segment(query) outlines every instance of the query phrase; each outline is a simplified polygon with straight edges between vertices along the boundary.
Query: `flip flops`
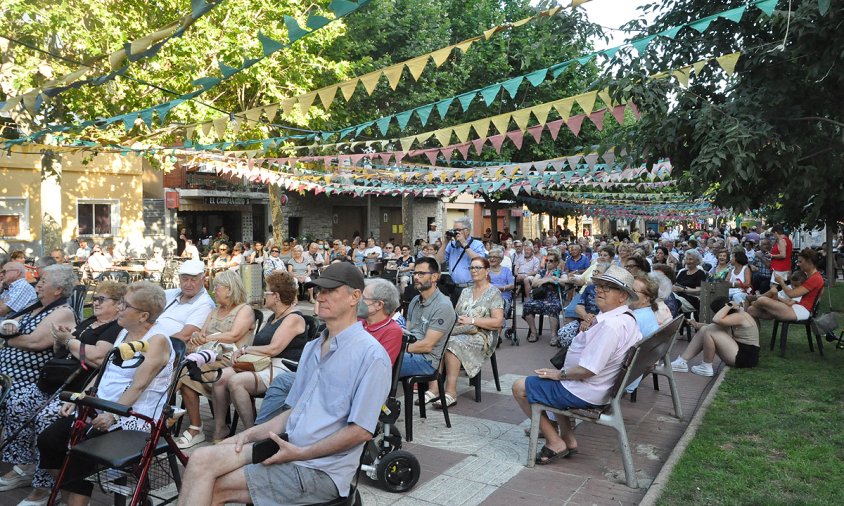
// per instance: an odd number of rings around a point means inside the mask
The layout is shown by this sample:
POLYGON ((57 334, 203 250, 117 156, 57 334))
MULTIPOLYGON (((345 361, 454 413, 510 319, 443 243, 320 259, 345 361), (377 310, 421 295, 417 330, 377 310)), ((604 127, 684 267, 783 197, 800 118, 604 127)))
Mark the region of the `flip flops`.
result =
MULTIPOLYGON (((429 390, 425 392, 424 397, 424 401, 426 405, 432 402, 438 398, 438 394, 433 393, 433 392, 429 390)), ((418 406, 419 405, 419 401, 418 396, 417 398, 414 402, 414 404, 418 406)))
MULTIPOLYGON (((448 407, 450 407, 456 404, 457 400, 449 394, 447 392, 444 396, 445 398, 447 408, 448 407)), ((431 405, 435 408, 438 409, 442 409, 442 403, 438 400, 431 405)))
POLYGON ((537 455, 535 461, 537 465, 545 465, 550 464, 559 459, 567 457, 571 454, 571 450, 567 449, 559 452, 555 452, 551 450, 546 446, 543 446, 540 451, 537 455))

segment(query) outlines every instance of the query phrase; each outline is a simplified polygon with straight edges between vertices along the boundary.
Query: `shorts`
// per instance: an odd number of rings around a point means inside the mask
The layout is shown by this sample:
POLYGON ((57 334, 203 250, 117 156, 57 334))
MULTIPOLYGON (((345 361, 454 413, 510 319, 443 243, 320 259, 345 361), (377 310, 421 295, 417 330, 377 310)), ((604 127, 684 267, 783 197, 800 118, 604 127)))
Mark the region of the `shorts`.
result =
POLYGON ((254 506, 283 504, 288 505, 301 505, 325 503, 337 499, 340 495, 335 484, 328 474, 320 470, 313 469, 287 462, 282 464, 269 465, 257 464, 249 464, 243 468, 250 497, 254 506))
POLYGON ((787 282, 788 282, 791 275, 791 271, 772 271, 771 277, 770 279, 770 283, 775 284, 776 284, 776 276, 780 276, 781 277, 787 282))
POLYGON ((738 351, 735 358, 734 368, 751 368, 758 365, 760 347, 737 342, 738 346, 738 351))
POLYGON ((281 358, 276 357, 272 359, 272 366, 266 368, 261 371, 254 373, 263 385, 265 390, 271 385, 271 374, 273 379, 285 372, 290 372, 288 368, 283 365, 281 358))
POLYGON ((599 407, 574 395, 565 388, 560 381, 542 379, 537 376, 530 376, 525 379, 525 388, 528 401, 532 404, 539 403, 559 409, 589 409, 599 407))
POLYGON ((791 305, 791 307, 796 316, 796 321, 801 321, 809 319, 811 315, 809 311, 804 306, 797 304, 791 305))

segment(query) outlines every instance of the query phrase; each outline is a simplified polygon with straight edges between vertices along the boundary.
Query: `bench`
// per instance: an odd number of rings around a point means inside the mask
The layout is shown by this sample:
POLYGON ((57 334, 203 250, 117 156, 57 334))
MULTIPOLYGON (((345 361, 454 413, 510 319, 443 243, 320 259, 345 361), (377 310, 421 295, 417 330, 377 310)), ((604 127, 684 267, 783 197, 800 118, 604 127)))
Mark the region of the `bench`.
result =
POLYGON ((602 407, 593 409, 578 409, 564 410, 536 403, 531 405, 531 419, 530 438, 527 467, 534 467, 539 431, 539 422, 542 411, 549 411, 564 416, 611 427, 616 431, 626 477, 626 485, 634 489, 638 486, 629 443, 621 409, 621 399, 625 388, 647 370, 653 367, 653 373, 667 376, 676 417, 682 420, 683 416, 678 390, 671 370, 669 353, 684 319, 678 316, 655 332, 652 336, 639 342, 628 350, 610 393, 611 399, 610 403, 602 407))

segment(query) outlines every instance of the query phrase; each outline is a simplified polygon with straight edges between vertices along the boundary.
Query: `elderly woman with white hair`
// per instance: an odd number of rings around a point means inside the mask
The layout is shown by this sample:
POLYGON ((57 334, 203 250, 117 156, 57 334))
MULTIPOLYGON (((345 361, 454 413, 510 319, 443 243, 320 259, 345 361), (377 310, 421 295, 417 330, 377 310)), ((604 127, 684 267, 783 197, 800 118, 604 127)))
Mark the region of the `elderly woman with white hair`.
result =
POLYGON ((693 249, 688 249, 684 256, 684 260, 685 268, 681 269, 677 274, 675 283, 673 289, 675 296, 680 302, 682 307, 687 310, 692 308, 696 314, 700 309, 700 289, 702 282, 707 280, 707 273, 699 267, 703 264, 703 259, 698 251, 693 249))
MULTIPOLYGON (((290 259, 287 263, 288 272, 294 276, 300 287, 311 281, 312 264, 304 254, 304 250, 301 245, 297 245, 292 248, 292 254, 290 259)), ((314 304, 313 290, 309 288, 308 293, 310 302, 314 304)))

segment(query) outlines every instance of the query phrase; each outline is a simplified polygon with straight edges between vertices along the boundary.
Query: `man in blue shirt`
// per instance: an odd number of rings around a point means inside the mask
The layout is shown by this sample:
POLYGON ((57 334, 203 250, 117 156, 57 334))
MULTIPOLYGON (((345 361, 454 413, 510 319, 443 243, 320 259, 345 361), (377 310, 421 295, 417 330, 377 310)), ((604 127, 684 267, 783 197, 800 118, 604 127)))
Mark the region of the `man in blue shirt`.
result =
POLYGON ((565 264, 564 271, 570 274, 581 274, 590 267, 590 262, 586 257, 582 255, 582 247, 578 244, 574 243, 569 246, 570 255, 565 264))
POLYGON ((358 467, 362 446, 374 433, 382 405, 389 392, 392 368, 389 356, 381 344, 365 331, 361 322, 357 321, 357 309, 364 287, 363 274, 349 262, 338 262, 326 268, 319 278, 305 286, 314 287, 319 305, 318 315, 328 328, 319 338, 309 342, 303 350, 295 380, 286 402, 292 407, 266 422, 251 428, 214 446, 199 448, 191 457, 183 480, 191 485, 184 488, 179 497, 179 505, 237 503, 251 503, 256 505, 299 504, 320 504, 348 496, 351 482, 358 467), (261 463, 253 463, 253 443, 271 438, 278 446, 277 452, 261 463), (288 435, 289 443, 278 436, 285 431, 288 435))
POLYGON ((443 266, 447 266, 452 280, 455 285, 455 289, 450 295, 453 307, 456 303, 463 289, 471 285, 472 280, 469 268, 472 259, 480 257, 486 257, 487 253, 481 240, 471 237, 472 222, 469 217, 460 217, 454 221, 455 238, 442 244, 438 252, 436 258, 443 266))

